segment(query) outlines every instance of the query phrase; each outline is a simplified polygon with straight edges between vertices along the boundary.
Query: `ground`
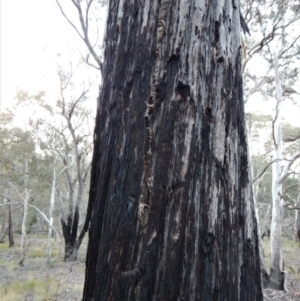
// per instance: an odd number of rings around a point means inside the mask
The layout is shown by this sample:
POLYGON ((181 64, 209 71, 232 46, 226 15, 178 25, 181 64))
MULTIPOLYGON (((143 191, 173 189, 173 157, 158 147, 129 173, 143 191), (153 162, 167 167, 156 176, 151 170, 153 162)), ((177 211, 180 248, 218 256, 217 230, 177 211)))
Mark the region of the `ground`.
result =
POLYGON ((86 241, 84 241, 76 262, 67 263, 63 262, 64 250, 63 244, 53 241, 52 255, 50 264, 46 264, 46 250, 47 238, 44 236, 31 235, 28 239, 27 258, 24 262, 24 266, 19 266, 20 256, 19 237, 15 237, 16 245, 12 248, 8 248, 8 243, 0 244, 0 291, 1 301, 80 301, 82 298, 82 293, 84 282, 85 263, 86 241))
MULTIPOLYGON (((290 300, 295 301, 300 301, 300 247, 299 243, 289 238, 283 238, 282 242, 283 247, 282 251, 284 270, 286 273, 286 287, 287 291, 279 291, 268 289, 264 289, 264 300, 281 301, 286 301, 290 300)), ((262 241, 264 250, 266 267, 269 268, 270 264, 270 240, 265 237, 262 241)))
MULTIPOLYGON (((80 301, 82 297, 82 291, 84 283, 86 241, 84 241, 79 253, 77 261, 72 263, 63 263, 63 244, 53 240, 52 256, 50 265, 47 265, 45 256, 47 240, 46 236, 29 235, 27 247, 27 258, 24 262, 24 266, 19 266, 20 256, 20 237, 15 236, 16 246, 9 248, 7 242, 0 244, 0 291, 1 301, 80 301)), ((298 243, 290 239, 283 239, 283 254, 287 276, 287 292, 270 290, 264 290, 264 300, 281 301, 285 301, 289 300, 293 301, 300 300, 300 248, 298 243)), ((265 253, 265 258, 266 266, 268 266, 270 261, 269 240, 265 237, 263 242, 265 253)))

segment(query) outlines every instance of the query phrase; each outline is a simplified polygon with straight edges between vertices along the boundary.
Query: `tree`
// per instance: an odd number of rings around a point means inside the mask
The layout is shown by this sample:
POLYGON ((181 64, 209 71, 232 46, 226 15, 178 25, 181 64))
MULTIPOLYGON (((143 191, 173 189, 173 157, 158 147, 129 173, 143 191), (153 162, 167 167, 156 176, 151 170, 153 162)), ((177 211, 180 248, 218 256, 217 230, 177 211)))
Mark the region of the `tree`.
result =
MULTIPOLYGON (((34 222, 37 214, 48 224, 50 229, 59 237, 58 233, 52 224, 51 215, 50 213, 50 222, 47 217, 40 208, 45 206, 43 196, 48 194, 49 188, 47 168, 51 164, 47 155, 41 157, 41 151, 38 147, 36 139, 30 130, 26 122, 22 122, 22 129, 15 125, 15 121, 20 121, 18 112, 13 113, 9 111, 1 114, 0 133, 0 176, 0 185, 1 191, 0 196, 4 198, 0 206, 8 209, 7 226, 7 233, 9 238, 10 246, 14 245, 13 234, 13 227, 22 233, 21 246, 21 266, 26 258, 26 248, 27 250, 26 234, 31 231, 31 227, 34 222), (12 216, 14 210, 15 220, 19 219, 22 223, 14 222, 12 216), (18 205, 21 210, 16 210, 18 205), (20 212, 22 216, 19 218, 20 212)), ((40 99, 41 93, 31 96, 26 92, 20 90, 17 96, 18 100, 31 99, 40 99)), ((19 103, 18 107, 22 107, 23 103, 19 103)))
POLYGON ((267 74, 260 78, 251 74, 248 70, 245 75, 255 83, 255 90, 260 92, 263 97, 271 106, 273 110, 272 127, 273 156, 272 159, 272 211, 271 234, 271 266, 269 275, 263 270, 264 286, 280 290, 285 289, 285 275, 283 268, 281 249, 281 237, 284 212, 287 205, 284 199, 282 185, 289 175, 292 164, 300 158, 300 153, 298 150, 286 158, 283 157, 282 121, 282 107, 284 103, 292 94, 297 93, 292 87, 295 83, 297 78, 297 71, 295 58, 299 55, 299 41, 300 35, 287 34, 287 31, 291 32, 299 26, 299 3, 291 0, 287 1, 264 1, 260 4, 252 2, 248 12, 252 18, 253 26, 261 37, 260 41, 250 43, 249 51, 243 56, 248 58, 244 60, 244 67, 255 54, 259 53, 264 59, 266 64, 267 74), (261 4, 265 4, 265 9, 261 9, 261 4))
POLYGON ((51 250, 51 240, 53 232, 52 230, 53 220, 53 215, 55 199, 56 181, 56 174, 55 165, 55 161, 54 159, 53 165, 53 169, 52 184, 50 197, 49 216, 48 236, 47 243, 47 262, 48 266, 50 264, 51 250))
POLYGON ((63 233, 65 240, 65 261, 72 261, 77 260, 77 253, 87 229, 83 229, 77 238, 80 220, 80 209, 83 198, 84 187, 89 175, 91 164, 89 154, 91 148, 90 143, 91 134, 90 129, 83 124, 88 122, 88 118, 91 118, 91 112, 88 108, 83 106, 87 99, 87 94, 90 87, 84 88, 82 92, 77 98, 73 97, 68 101, 65 97, 65 90, 70 82, 70 78, 65 78, 60 73, 61 87, 61 98, 57 105, 60 111, 61 116, 64 120, 65 127, 58 130, 63 142, 63 148, 56 150, 60 158, 64 165, 64 171, 66 176, 68 188, 68 196, 69 204, 66 219, 61 205, 61 222, 63 233), (75 170, 73 175, 70 167, 73 165, 73 157, 75 162, 75 170))
MULTIPOLYGON (((13 220, 12 205, 10 199, 4 195, 0 195, 3 197, 3 204, 6 204, 7 202, 8 212, 8 217, 6 222, 5 223, 5 231, 3 235, 0 240, 0 243, 3 243, 4 241, 5 236, 8 235, 9 243, 9 247, 10 247, 14 246, 14 242, 13 227, 13 220)), ((10 195, 11 193, 11 187, 10 189, 8 194, 10 195)))
MULTIPOLYGON (((80 222, 81 210, 84 201, 86 184, 88 183, 88 177, 90 173, 91 161, 92 134, 88 124, 93 120, 91 107, 88 103, 88 93, 90 92, 91 84, 79 84, 74 77, 77 70, 69 72, 65 72, 59 69, 60 89, 60 97, 54 106, 41 99, 36 103, 48 118, 34 118, 30 120, 30 124, 41 149, 45 154, 53 156, 59 161, 61 170, 57 176, 55 187, 60 208, 60 220, 65 243, 65 252, 64 261, 77 261, 77 253, 87 229, 82 229, 78 236, 80 222)), ((52 189, 51 196, 54 197, 54 193, 52 189)))
POLYGON ((295 237, 298 241, 299 239, 299 247, 300 245, 300 192, 297 199, 296 207, 297 206, 296 214, 295 219, 295 223, 294 227, 295 233, 295 237))
POLYGON ((55 0, 62 14, 67 21, 73 28, 84 43, 88 49, 88 53, 84 59, 87 64, 92 67, 101 71, 102 73, 102 63, 101 58, 102 54, 100 50, 95 47, 99 45, 99 31, 98 24, 100 19, 99 15, 99 11, 106 5, 107 0, 87 0, 83 1, 79 0, 70 0, 67 4, 72 4, 73 8, 75 8, 78 18, 77 22, 70 17, 66 14, 67 9, 63 7, 62 3, 66 4, 66 2, 64 1, 55 0), (96 36, 93 43, 91 37, 91 32, 96 36), (93 57, 94 63, 89 61, 90 55, 93 57), (91 28, 97 31, 95 33, 91 28), (75 24, 79 22, 79 24, 75 24))
POLYGON ((261 285, 257 228, 251 183, 244 113, 241 66, 240 39, 240 13, 238 1, 186 1, 182 0, 129 2, 122 0, 109 3, 103 70, 103 86, 99 100, 96 121, 89 202, 87 216, 91 217, 83 300, 263 300, 261 285))

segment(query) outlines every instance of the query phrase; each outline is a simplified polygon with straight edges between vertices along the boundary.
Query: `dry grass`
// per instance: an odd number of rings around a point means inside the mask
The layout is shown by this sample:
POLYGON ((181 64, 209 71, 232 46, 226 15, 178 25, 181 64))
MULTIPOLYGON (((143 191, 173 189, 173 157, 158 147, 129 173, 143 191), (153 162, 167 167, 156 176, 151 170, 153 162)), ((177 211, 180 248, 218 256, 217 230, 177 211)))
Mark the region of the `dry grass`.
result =
POLYGON ((9 248, 8 243, 0 244, 0 296, 1 301, 40 301, 45 300, 50 301, 77 301, 81 300, 84 281, 86 242, 84 243, 79 253, 77 262, 71 263, 63 263, 64 248, 63 244, 53 241, 52 246, 51 262, 47 266, 46 257, 46 250, 47 240, 45 236, 39 236, 33 235, 28 237, 27 252, 27 256, 23 267, 19 266, 20 256, 19 237, 15 237, 15 242, 16 246, 9 248))
MULTIPOLYGON (((33 235, 28 237, 27 256, 24 267, 20 267, 18 263, 20 259, 19 236, 15 238, 16 242, 16 246, 9 248, 8 243, 0 244, 0 296, 1 301, 79 301, 81 300, 84 281, 86 242, 83 245, 80 250, 77 263, 63 263, 64 248, 63 244, 53 241, 51 263, 47 266, 46 259, 46 250, 47 240, 45 236, 37 236, 33 235)), ((299 244, 292 240, 283 238, 283 247, 282 251, 284 260, 284 264, 287 275, 288 284, 293 283, 300 286, 300 251, 299 244)), ((264 238, 263 243, 266 267, 270 268, 270 239, 264 238)), ((290 299, 281 299, 285 301, 290 299)))
MULTIPOLYGON (((282 248, 283 268, 284 270, 287 274, 287 283, 294 282, 299 282, 300 280, 300 251, 299 242, 297 242, 291 239, 287 238, 282 238, 282 248)), ((263 245, 265 257, 265 264, 268 271, 270 267, 270 241, 268 238, 264 238, 262 242, 263 242, 263 245)))

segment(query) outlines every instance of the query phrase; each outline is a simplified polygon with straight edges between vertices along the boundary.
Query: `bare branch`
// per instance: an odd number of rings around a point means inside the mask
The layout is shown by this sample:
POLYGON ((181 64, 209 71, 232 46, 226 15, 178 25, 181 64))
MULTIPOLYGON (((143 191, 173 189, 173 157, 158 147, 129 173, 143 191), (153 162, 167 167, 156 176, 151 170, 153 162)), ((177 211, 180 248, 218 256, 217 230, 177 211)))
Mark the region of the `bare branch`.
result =
MULTIPOLYGON (((72 21, 68 18, 60 4, 58 0, 55 0, 60 9, 61 12, 68 22, 75 30, 82 40, 84 41, 84 38, 79 31, 72 21)), ((77 8, 77 4, 72 0, 72 1, 77 8)))
POLYGON ((290 159, 288 163, 286 164, 281 174, 281 176, 278 182, 280 184, 282 184, 284 180, 285 180, 288 175, 289 170, 292 164, 299 158, 300 158, 300 151, 296 153, 290 158, 290 159))
POLYGON ((55 0, 61 11, 61 12, 66 19, 76 31, 82 40, 83 40, 87 47, 89 51, 97 63, 99 67, 98 69, 102 72, 102 62, 100 58, 96 53, 93 46, 92 46, 88 36, 88 16, 91 5, 93 2, 93 0, 90 0, 87 5, 85 20, 84 19, 82 9, 80 2, 80 1, 71 0, 78 12, 78 15, 83 35, 82 35, 74 24, 67 16, 61 6, 58 0, 55 0))
POLYGON ((298 37, 288 46, 290 47, 288 47, 282 51, 281 52, 278 57, 278 58, 282 58, 283 54, 285 53, 294 46, 297 41, 300 37, 300 35, 298 35, 298 37))
POLYGON ((89 19, 88 15, 89 17, 89 12, 91 5, 93 1, 94 0, 90 0, 87 5, 86 14, 85 21, 86 19, 86 35, 88 32, 88 25, 89 19))
MULTIPOLYGON (((33 208, 39 213, 40 213, 40 214, 48 224, 55 232, 58 238, 59 242, 61 242, 59 233, 57 231, 54 227, 54 226, 50 224, 50 222, 45 214, 39 209, 35 206, 30 204, 26 204, 30 207, 33 208)), ((18 202, 11 202, 10 199, 5 196, 1 194, 0 195, 1 196, 9 200, 10 202, 10 204, 22 204, 24 203, 18 202)), ((9 205, 9 203, 0 203, 0 206, 4 206, 9 205)))
POLYGON ((252 179, 252 183, 256 182, 257 180, 261 178, 269 167, 274 163, 280 161, 284 160, 282 159, 274 159, 276 160, 272 160, 269 164, 267 164, 261 172, 256 176, 252 179))
POLYGON ((283 142, 288 142, 286 143, 290 142, 294 142, 298 140, 299 138, 300 140, 300 134, 296 136, 291 136, 291 135, 287 138, 283 139, 283 142))
POLYGON ((287 191, 292 188, 300 185, 298 184, 300 183, 296 183, 296 184, 289 185, 284 191, 283 193, 282 191, 282 195, 287 195, 287 191))

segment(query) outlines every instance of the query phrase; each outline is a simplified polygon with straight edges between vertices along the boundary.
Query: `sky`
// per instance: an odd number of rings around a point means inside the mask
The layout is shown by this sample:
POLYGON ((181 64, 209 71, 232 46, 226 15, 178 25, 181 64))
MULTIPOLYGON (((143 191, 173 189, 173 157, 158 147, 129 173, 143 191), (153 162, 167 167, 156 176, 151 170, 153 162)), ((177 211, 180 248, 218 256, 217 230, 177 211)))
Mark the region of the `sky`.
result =
MULTIPOLYGON (((68 69, 70 61, 78 61, 79 51, 83 53, 86 49, 84 44, 74 30, 62 15, 55 1, 56 0, 1 0, 0 18, 1 26, 0 39, 1 37, 1 77, 0 96, 2 109, 11 105, 18 89, 24 90, 33 93, 40 91, 46 91, 46 97, 50 100, 57 99, 59 85, 57 73, 58 63, 68 69)), ((247 110, 254 111, 258 110, 264 113, 271 113, 269 105, 262 101, 261 97, 257 92, 246 105, 247 110)), ((286 118, 299 125, 300 121, 300 110, 295 108, 291 105, 285 105, 283 109, 283 116, 286 118)), ((60 2, 65 4, 65 10, 72 20, 77 21, 77 16, 75 7, 71 3, 71 1, 61 0, 60 2)), ((105 12, 103 12, 103 16, 99 32, 103 33, 105 18, 105 12)), ((262 62, 257 61, 257 73, 262 71, 262 62)), ((94 70, 90 70, 90 76, 96 78, 94 70)), ((94 94, 98 92, 96 87, 94 94)), ((300 96, 296 96, 300 101, 300 96)), ((97 95, 93 96, 96 100, 97 95)))
MULTIPOLYGON (((58 64, 68 68, 70 64, 70 60, 78 61, 80 57, 79 51, 82 53, 86 52, 85 45, 74 30, 67 22, 60 12, 55 0, 1 0, 0 16, 1 24, 1 75, 0 98, 2 102, 2 109, 10 105, 18 89, 24 90, 33 93, 40 91, 46 91, 47 98, 57 98, 59 83, 57 73, 58 64)), ((62 0, 63 4, 69 4, 65 8, 70 17, 77 21, 76 9, 71 5, 71 1, 62 0)))

